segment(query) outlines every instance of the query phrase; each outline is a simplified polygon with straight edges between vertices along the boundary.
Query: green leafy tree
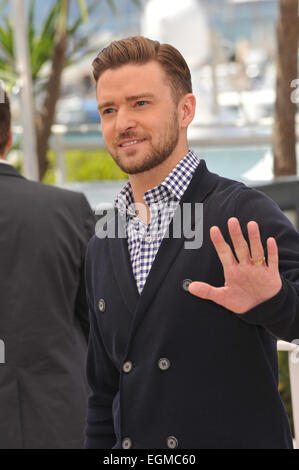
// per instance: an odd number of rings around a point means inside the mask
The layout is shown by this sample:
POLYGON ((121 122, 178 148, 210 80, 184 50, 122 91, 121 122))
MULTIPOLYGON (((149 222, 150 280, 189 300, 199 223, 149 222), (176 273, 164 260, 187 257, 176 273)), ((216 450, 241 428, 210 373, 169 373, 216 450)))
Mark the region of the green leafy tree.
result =
MULTIPOLYGON (((38 6, 36 0, 30 0, 28 22, 28 38, 32 77, 36 98, 38 94, 42 97, 41 104, 36 112, 36 132, 39 169, 39 177, 42 179, 48 167, 47 155, 49 138, 51 134, 51 128, 55 117, 56 105, 60 95, 61 81, 63 69, 67 66, 80 61, 82 57, 96 51, 88 45, 89 37, 80 35, 79 29, 83 22, 88 20, 89 16, 94 12, 99 5, 99 0, 90 1, 82 0, 76 0, 79 11, 78 17, 70 22, 70 0, 55 1, 43 23, 42 27, 37 31, 34 20, 38 6), (45 78, 41 73, 45 64, 49 64, 49 72, 45 78)), ((5 9, 8 2, 4 0, 0 4, 0 11, 4 12, 0 25, 0 78, 4 79, 11 87, 17 83, 13 42, 13 31, 10 18, 5 9)), ((106 0, 113 12, 118 13, 113 0, 106 0)), ((94 29, 90 28, 88 36, 98 29, 98 23, 94 29)), ((138 0, 133 3, 139 4, 138 0)), ((99 43, 97 50, 101 47, 99 43)))

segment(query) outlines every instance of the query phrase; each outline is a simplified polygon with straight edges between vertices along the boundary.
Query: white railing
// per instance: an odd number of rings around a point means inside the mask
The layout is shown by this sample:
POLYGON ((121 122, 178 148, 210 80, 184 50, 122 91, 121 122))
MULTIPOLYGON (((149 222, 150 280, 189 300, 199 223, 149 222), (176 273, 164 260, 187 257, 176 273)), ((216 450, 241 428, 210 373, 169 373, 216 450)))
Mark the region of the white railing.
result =
POLYGON ((292 402, 293 417, 294 429, 294 446, 297 450, 299 447, 299 348, 298 344, 290 343, 279 340, 277 346, 279 351, 286 351, 288 352, 290 379, 290 383, 292 402))
MULTIPOLYGON (((190 126, 188 130, 188 141, 191 148, 199 147, 202 149, 211 147, 226 147, 260 145, 272 146, 273 118, 265 118, 255 122, 244 123, 238 122, 233 122, 195 123, 190 126)), ((65 150, 87 150, 104 149, 105 147, 100 124, 93 123, 74 125, 54 124, 52 127, 52 134, 49 142, 50 148, 56 153, 56 166, 55 171, 56 177, 56 183, 61 184, 65 182, 66 171, 65 170, 65 150)), ((14 125, 13 128, 14 135, 22 136, 23 130, 21 125, 14 125)), ((299 116, 298 114, 296 126, 297 142, 299 142, 299 116)))

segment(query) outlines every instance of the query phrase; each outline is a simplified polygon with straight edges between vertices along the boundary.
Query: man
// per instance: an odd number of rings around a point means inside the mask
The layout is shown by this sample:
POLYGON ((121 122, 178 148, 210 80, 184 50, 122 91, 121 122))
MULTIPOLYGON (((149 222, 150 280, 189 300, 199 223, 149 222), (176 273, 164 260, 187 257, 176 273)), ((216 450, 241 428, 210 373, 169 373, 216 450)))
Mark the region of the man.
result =
POLYGON ((87 371, 91 392, 89 399, 86 434, 86 448, 171 448, 213 449, 218 448, 292 448, 292 441, 288 420, 278 392, 277 337, 290 341, 299 337, 299 235, 274 202, 259 192, 244 185, 209 172, 203 160, 199 160, 188 148, 187 129, 194 116, 195 104, 189 69, 180 53, 171 46, 139 36, 114 42, 99 53, 93 64, 97 98, 105 143, 114 160, 129 174, 129 181, 116 199, 117 217, 109 221, 89 243, 86 265, 87 294, 90 311, 91 329, 87 363, 87 371), (190 205, 194 208, 191 224, 193 232, 202 230, 202 245, 194 249, 188 247, 183 233, 180 238, 170 235, 177 233, 177 213, 190 205), (203 218, 195 216, 198 203, 203 205, 203 218), (171 208, 166 215, 156 210, 158 205, 171 208), (168 236, 164 236, 165 220, 170 221, 168 236), (127 238, 119 228, 125 219, 127 238), (163 229, 150 232, 153 222, 163 229), (110 236, 116 223, 116 237, 110 236), (280 257, 278 271, 278 248, 280 257))
POLYGON ((29 181, 20 175, 17 170, 4 159, 12 141, 10 108, 8 98, 5 94, 4 102, 0 102, 0 282, 1 289, 0 302, 0 338, 4 345, 5 357, 0 364, 0 448, 82 448, 84 440, 84 427, 87 399, 87 385, 85 375, 85 365, 89 325, 83 271, 83 264, 86 245, 94 229, 93 214, 88 203, 83 195, 29 181))

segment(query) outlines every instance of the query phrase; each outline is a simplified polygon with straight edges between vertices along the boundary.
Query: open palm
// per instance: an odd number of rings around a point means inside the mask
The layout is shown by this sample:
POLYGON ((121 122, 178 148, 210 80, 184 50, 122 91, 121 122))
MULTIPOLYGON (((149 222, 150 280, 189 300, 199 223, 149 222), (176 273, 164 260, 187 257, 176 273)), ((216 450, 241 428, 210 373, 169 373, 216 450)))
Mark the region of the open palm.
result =
POLYGON ((278 293, 282 285, 278 267, 278 249, 275 239, 271 237, 267 239, 267 249, 268 257, 266 265, 263 246, 262 246, 258 224, 251 220, 247 225, 250 247, 250 249, 242 233, 238 218, 230 218, 228 221, 228 228, 237 258, 235 257, 231 248, 225 241, 219 228, 215 226, 210 228, 210 235, 224 270, 225 284, 223 287, 215 287, 203 282, 192 282, 189 286, 189 292, 196 296, 213 301, 230 310, 238 314, 242 314, 261 303, 269 299, 278 293))

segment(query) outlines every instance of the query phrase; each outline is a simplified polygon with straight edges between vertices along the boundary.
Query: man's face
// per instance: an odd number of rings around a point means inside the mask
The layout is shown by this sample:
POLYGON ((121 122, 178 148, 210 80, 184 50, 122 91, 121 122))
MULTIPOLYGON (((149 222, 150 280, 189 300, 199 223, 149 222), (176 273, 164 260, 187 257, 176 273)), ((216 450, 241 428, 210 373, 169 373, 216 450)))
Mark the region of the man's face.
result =
POLYGON ((124 65, 116 69, 108 69, 100 77, 97 84, 97 97, 101 119, 103 136, 108 150, 112 157, 123 171, 129 174, 134 174, 147 171, 157 166, 169 157, 175 150, 179 141, 178 105, 173 100, 170 86, 166 79, 162 68, 157 62, 153 61, 144 64, 132 64, 124 65))

